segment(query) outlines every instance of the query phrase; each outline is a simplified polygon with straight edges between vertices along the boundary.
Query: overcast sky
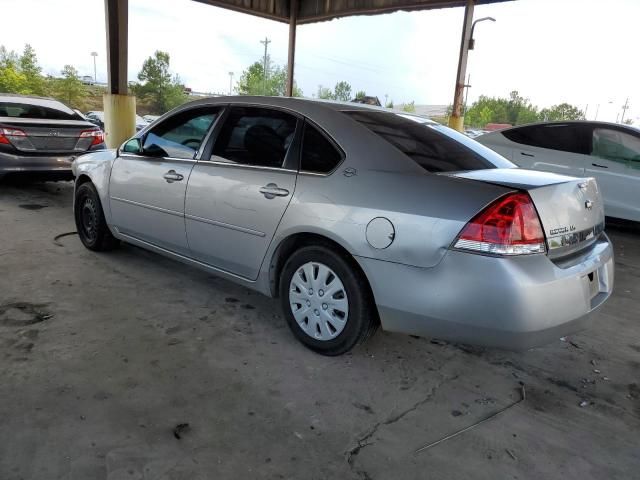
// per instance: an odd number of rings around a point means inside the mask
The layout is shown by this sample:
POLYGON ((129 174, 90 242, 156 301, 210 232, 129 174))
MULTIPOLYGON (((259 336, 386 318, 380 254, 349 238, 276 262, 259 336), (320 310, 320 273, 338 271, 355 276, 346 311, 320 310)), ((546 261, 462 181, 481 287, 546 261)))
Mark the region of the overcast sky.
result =
MULTIPOLYGON (((511 2, 476 7, 475 17, 494 16, 497 23, 484 22, 475 27, 476 49, 470 52, 468 71, 471 76, 470 102, 480 95, 506 96, 515 89, 540 107, 565 102, 573 103, 583 109, 588 105, 587 117, 593 119, 599 103, 598 119, 615 121, 627 96, 631 107, 626 114, 640 124, 640 73, 638 25, 640 18, 640 0, 518 0, 511 2)), ((298 27, 296 80, 306 96, 312 96, 320 84, 331 87, 339 80, 347 80, 354 89, 399 103, 414 100, 418 104, 450 104, 452 100, 463 15, 463 8, 354 17, 298 27)), ((269 51, 273 62, 286 64, 288 27, 283 24, 209 6, 189 0, 130 0, 129 36, 129 78, 134 80, 144 59, 158 49, 170 52, 172 71, 179 74, 184 83, 195 91, 229 92, 229 71, 235 72, 235 80, 249 64, 262 58, 264 37, 270 38, 269 51)), ((3 22, 0 43, 10 49, 21 50, 26 42, 35 48, 45 73, 57 74, 64 64, 73 64, 82 75, 93 75, 92 51, 98 51, 97 80, 106 81, 106 46, 104 20, 104 0, 0 0, 3 22)))

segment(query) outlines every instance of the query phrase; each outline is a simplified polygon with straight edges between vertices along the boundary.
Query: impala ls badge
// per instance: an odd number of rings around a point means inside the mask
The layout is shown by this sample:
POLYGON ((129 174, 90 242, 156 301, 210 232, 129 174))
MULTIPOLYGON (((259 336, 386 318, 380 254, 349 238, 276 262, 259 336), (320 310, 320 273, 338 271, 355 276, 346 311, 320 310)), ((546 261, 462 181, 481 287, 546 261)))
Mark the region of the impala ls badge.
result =
POLYGON ((587 210, 591 210, 593 206, 593 202, 590 200, 586 200, 585 203, 585 207, 587 210))

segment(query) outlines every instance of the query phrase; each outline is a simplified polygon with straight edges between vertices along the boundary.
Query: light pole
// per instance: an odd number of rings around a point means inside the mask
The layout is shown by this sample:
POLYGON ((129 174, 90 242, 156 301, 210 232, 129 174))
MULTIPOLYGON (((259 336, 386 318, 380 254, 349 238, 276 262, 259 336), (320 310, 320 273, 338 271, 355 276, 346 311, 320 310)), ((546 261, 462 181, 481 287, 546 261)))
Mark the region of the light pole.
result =
POLYGON ((98 53, 94 51, 90 53, 93 58, 94 66, 94 83, 97 83, 96 64, 96 58, 98 55, 98 53))
POLYGON ((473 50, 475 45, 475 40, 473 37, 474 31, 476 24, 480 22, 487 21, 496 22, 496 19, 492 17, 482 17, 482 18, 475 20, 472 25, 468 48, 469 50, 473 50))
POLYGON ((232 85, 234 73, 234 72, 229 71, 231 72, 228 72, 230 78, 229 89, 229 95, 232 95, 232 85))

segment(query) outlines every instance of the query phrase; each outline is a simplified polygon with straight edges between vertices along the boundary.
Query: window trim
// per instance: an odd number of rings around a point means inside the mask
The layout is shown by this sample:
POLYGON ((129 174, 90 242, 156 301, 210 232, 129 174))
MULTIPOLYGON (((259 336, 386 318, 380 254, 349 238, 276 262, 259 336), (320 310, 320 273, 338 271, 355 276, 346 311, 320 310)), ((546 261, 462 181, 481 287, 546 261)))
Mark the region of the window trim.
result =
POLYGON ((225 105, 225 111, 220 115, 213 128, 202 144, 206 144, 197 160, 203 164, 211 164, 220 166, 282 172, 291 172, 298 173, 300 166, 300 153, 301 135, 304 118, 300 113, 290 109, 277 106, 249 103, 245 104, 241 103, 230 103, 225 105), (296 120, 296 124, 294 132, 294 137, 284 158, 282 167, 271 167, 234 163, 226 161, 212 160, 214 146, 227 119, 231 112, 235 108, 255 108, 279 111, 293 116, 296 120))
POLYGON ((123 157, 133 159, 161 159, 175 161, 179 161, 196 162, 201 151, 206 142, 208 137, 219 122, 219 119, 224 115, 227 104, 206 104, 204 105, 195 105, 177 111, 163 118, 161 122, 149 124, 139 132, 130 138, 124 141, 118 148, 116 153, 118 157, 123 157), (171 156, 155 157, 147 155, 139 155, 123 151, 124 145, 132 139, 139 138, 143 146, 147 135, 151 130, 151 125, 155 128, 174 117, 174 115, 182 114, 191 110, 206 109, 206 108, 213 109, 217 108, 221 110, 205 135, 200 145, 191 159, 180 158, 171 156))
POLYGON ((557 121, 559 122, 538 123, 528 124, 515 126, 500 132, 506 139, 515 144, 525 147, 536 148, 573 155, 591 155, 593 131, 596 127, 591 122, 577 123, 570 121, 565 122, 557 121), (583 151, 573 151, 554 148, 550 148, 546 146, 534 145, 513 140, 507 134, 514 132, 518 133, 524 130, 531 129, 548 129, 550 128, 582 128, 585 130, 580 134, 583 138, 579 138, 577 143, 578 147, 583 147, 583 151))
POLYGON ((346 160, 346 154, 344 150, 330 135, 326 130, 305 116, 303 126, 300 137, 299 148, 299 153, 298 170, 301 175, 327 177, 335 173, 346 160), (330 172, 316 172, 304 170, 302 168, 302 157, 304 149, 304 133, 308 123, 312 127, 313 127, 336 149, 340 156, 340 160, 330 172))

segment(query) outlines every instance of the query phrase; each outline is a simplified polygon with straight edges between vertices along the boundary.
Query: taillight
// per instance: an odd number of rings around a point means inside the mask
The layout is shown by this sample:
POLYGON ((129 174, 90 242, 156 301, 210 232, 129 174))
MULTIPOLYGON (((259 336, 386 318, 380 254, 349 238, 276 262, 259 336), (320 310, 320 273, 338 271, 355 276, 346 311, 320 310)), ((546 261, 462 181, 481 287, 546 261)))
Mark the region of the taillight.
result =
POLYGON ((463 229, 454 243, 455 248, 482 253, 502 255, 514 255, 540 253, 545 253, 546 249, 544 235, 540 221, 532 200, 528 194, 523 192, 514 192, 506 195, 493 202, 471 220, 463 229))
POLYGON ((12 128, 0 127, 0 144, 12 144, 6 136, 19 136, 23 137, 27 135, 23 130, 12 128))
POLYGON ((99 129, 92 129, 90 130, 85 130, 80 133, 80 138, 92 138, 91 146, 100 144, 104 142, 104 133, 99 129))

